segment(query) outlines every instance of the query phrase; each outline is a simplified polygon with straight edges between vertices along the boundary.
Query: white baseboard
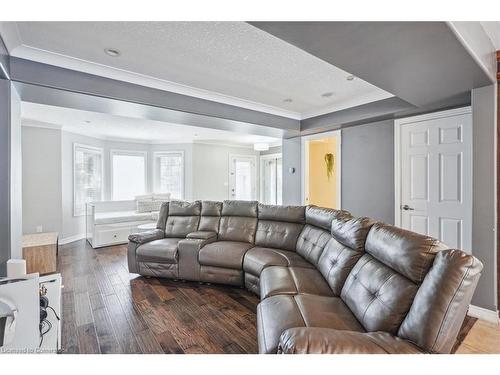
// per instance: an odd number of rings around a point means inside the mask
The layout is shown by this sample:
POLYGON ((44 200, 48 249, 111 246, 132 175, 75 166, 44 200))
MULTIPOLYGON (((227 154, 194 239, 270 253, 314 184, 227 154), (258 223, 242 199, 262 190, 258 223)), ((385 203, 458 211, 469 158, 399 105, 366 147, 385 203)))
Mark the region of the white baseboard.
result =
POLYGON ((468 315, 472 317, 473 317, 495 324, 500 325, 500 322, 499 315, 498 311, 490 310, 476 306, 472 305, 469 306, 468 315))
POLYGON ((79 234, 77 235, 59 239, 59 244, 62 245, 66 244, 86 238, 85 234, 79 234))

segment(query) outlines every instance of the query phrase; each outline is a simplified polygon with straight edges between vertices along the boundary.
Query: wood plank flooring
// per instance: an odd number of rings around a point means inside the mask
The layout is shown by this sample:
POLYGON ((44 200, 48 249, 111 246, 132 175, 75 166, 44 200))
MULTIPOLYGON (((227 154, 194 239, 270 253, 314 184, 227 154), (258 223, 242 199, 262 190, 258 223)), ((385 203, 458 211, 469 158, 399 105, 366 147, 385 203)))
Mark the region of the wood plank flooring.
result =
MULTIPOLYGON (((256 307, 259 301, 257 296, 243 289, 231 287, 201 285, 197 283, 144 278, 128 272, 126 256, 126 246, 115 246, 93 250, 85 240, 60 246, 57 267, 63 278, 62 331, 62 353, 257 353, 256 324, 256 307)), ((455 348, 456 353, 500 353, 500 327, 470 318, 464 323, 455 348)))
POLYGON ((144 278, 127 272, 126 246, 115 246, 93 250, 84 240, 60 246, 58 261, 58 270, 63 275, 63 300, 62 353, 257 353, 256 324, 256 308, 259 298, 244 289, 220 286, 211 286, 195 283, 144 278))

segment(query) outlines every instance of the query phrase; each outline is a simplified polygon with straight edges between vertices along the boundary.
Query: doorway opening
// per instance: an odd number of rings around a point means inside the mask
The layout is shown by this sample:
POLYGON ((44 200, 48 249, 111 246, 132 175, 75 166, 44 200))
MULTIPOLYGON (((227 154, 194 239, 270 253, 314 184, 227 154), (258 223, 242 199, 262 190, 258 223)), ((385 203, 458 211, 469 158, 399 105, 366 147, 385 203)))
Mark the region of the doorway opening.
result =
POLYGON ((309 205, 315 205, 328 208, 341 209, 341 131, 336 131, 312 136, 303 137, 302 142, 303 185, 302 189, 303 203, 309 205))
POLYGON ((280 153, 274 154, 262 155, 260 158, 260 202, 265 204, 280 205, 282 204, 282 154, 280 153))
POLYGON ((229 178, 229 193, 230 199, 237 200, 256 200, 256 156, 238 155, 230 155, 229 178))

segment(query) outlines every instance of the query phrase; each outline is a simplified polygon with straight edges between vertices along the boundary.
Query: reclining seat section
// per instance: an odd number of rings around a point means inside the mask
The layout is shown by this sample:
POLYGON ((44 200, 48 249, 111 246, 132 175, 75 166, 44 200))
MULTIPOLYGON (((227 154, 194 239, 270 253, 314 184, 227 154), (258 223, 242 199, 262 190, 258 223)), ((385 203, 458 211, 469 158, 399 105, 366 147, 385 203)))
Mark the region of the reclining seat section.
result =
POLYGON ((243 286, 243 259, 246 252, 254 246, 256 228, 257 228, 257 201, 224 201, 222 205, 222 210, 217 241, 207 244, 201 248, 199 252, 200 274, 200 280, 206 282, 222 283, 226 284, 243 286))
MULTIPOLYGON (((286 329, 294 327, 319 327, 362 332, 363 328, 344 302, 339 298, 343 286, 350 272, 363 254, 367 235, 374 222, 368 218, 355 218, 346 211, 335 211, 330 222, 331 236, 328 232, 327 242, 320 254, 314 269, 307 269, 295 267, 269 267, 262 272, 260 282, 262 302, 258 305, 257 314, 257 323, 259 343, 259 352, 264 353, 276 353, 280 336, 286 329)), ((317 208, 311 208, 309 222, 318 225, 327 220, 319 221, 320 216, 317 208)), ((327 232, 321 232, 322 237, 327 232)))
MULTIPOLYGON (((278 352, 287 353, 404 353, 425 352, 450 353, 466 313, 483 265, 475 258, 461 251, 448 249, 436 239, 377 222, 371 229, 366 240, 365 253, 354 266, 342 288, 340 298, 334 297, 342 302, 359 324, 358 329, 347 328, 348 332, 340 332, 347 327, 331 327, 320 325, 287 329, 281 334, 278 352), (323 326, 328 329, 317 330, 323 326)), ((313 309, 325 303, 319 298, 308 302, 307 307, 313 309)), ((302 306, 300 311, 307 311, 302 306)))
POLYGON ((267 267, 276 265, 287 266, 296 266, 312 268, 312 265, 308 262, 296 252, 296 247, 297 241, 304 227, 305 217, 305 207, 301 206, 279 206, 258 204, 258 221, 255 239, 255 247, 249 250, 245 255, 243 266, 245 273, 245 284, 246 288, 259 295, 259 278, 263 270, 267 267))
POLYGON ((339 296, 342 287, 349 273, 363 253, 367 234, 374 221, 368 218, 355 218, 345 211, 339 211, 337 215, 332 222, 332 234, 321 255, 315 268, 309 269, 298 267, 270 267, 261 274, 261 299, 276 295, 291 294, 310 294, 326 296, 339 296))
POLYGON ((201 201, 196 201, 192 203, 176 201, 162 204, 156 230, 136 234, 129 236, 128 254, 129 270, 147 276, 152 276, 172 278, 176 279, 179 277, 178 256, 178 243, 190 233, 197 230, 200 217, 201 205, 201 201))

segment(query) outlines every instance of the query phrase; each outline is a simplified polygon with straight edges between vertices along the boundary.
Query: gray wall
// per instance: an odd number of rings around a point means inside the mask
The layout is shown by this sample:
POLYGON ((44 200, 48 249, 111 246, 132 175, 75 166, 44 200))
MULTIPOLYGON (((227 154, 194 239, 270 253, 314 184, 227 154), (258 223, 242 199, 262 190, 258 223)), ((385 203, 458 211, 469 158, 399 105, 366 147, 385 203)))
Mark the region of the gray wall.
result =
POLYGON ((392 224, 394 223, 394 120, 389 120, 342 129, 342 208, 347 210, 356 216, 368 216, 381 221, 392 224))
POLYGON ((35 233, 37 225, 42 225, 45 232, 62 232, 61 177, 61 134, 60 130, 29 127, 23 126, 22 131, 23 186, 22 192, 23 206, 23 218, 22 227, 23 233, 35 233))
POLYGON ((5 275, 5 263, 10 257, 10 194, 9 195, 10 183, 9 167, 10 159, 10 95, 10 81, 6 80, 0 79, 0 245, 0 276, 5 275))
POLYGON ((193 144, 193 157, 192 164, 193 182, 192 187, 193 191, 192 195, 193 199, 207 200, 220 200, 230 199, 229 194, 229 158, 231 154, 240 155, 248 155, 256 157, 256 194, 259 198, 259 178, 260 174, 259 167, 259 152, 251 148, 233 147, 205 144, 193 144))
POLYGON ((10 222, 11 248, 11 258, 22 259, 22 179, 22 145, 21 112, 21 103, 20 98, 14 86, 11 84, 10 135, 10 139, 11 143, 10 148, 10 222))
POLYGON ((298 138, 283 139, 282 147, 283 167, 283 178, 282 182, 283 186, 282 199, 284 205, 298 205, 302 204, 301 191, 301 137, 296 137, 298 138), (294 168, 296 172, 290 173, 289 168, 294 168))
POLYGON ((495 172, 496 105, 496 86, 492 85, 472 90, 473 131, 473 221, 472 236, 473 254, 483 262, 484 269, 471 304, 495 311, 498 307, 496 293, 497 272, 495 230, 496 221, 495 216, 496 207, 495 202, 496 189, 495 172))

